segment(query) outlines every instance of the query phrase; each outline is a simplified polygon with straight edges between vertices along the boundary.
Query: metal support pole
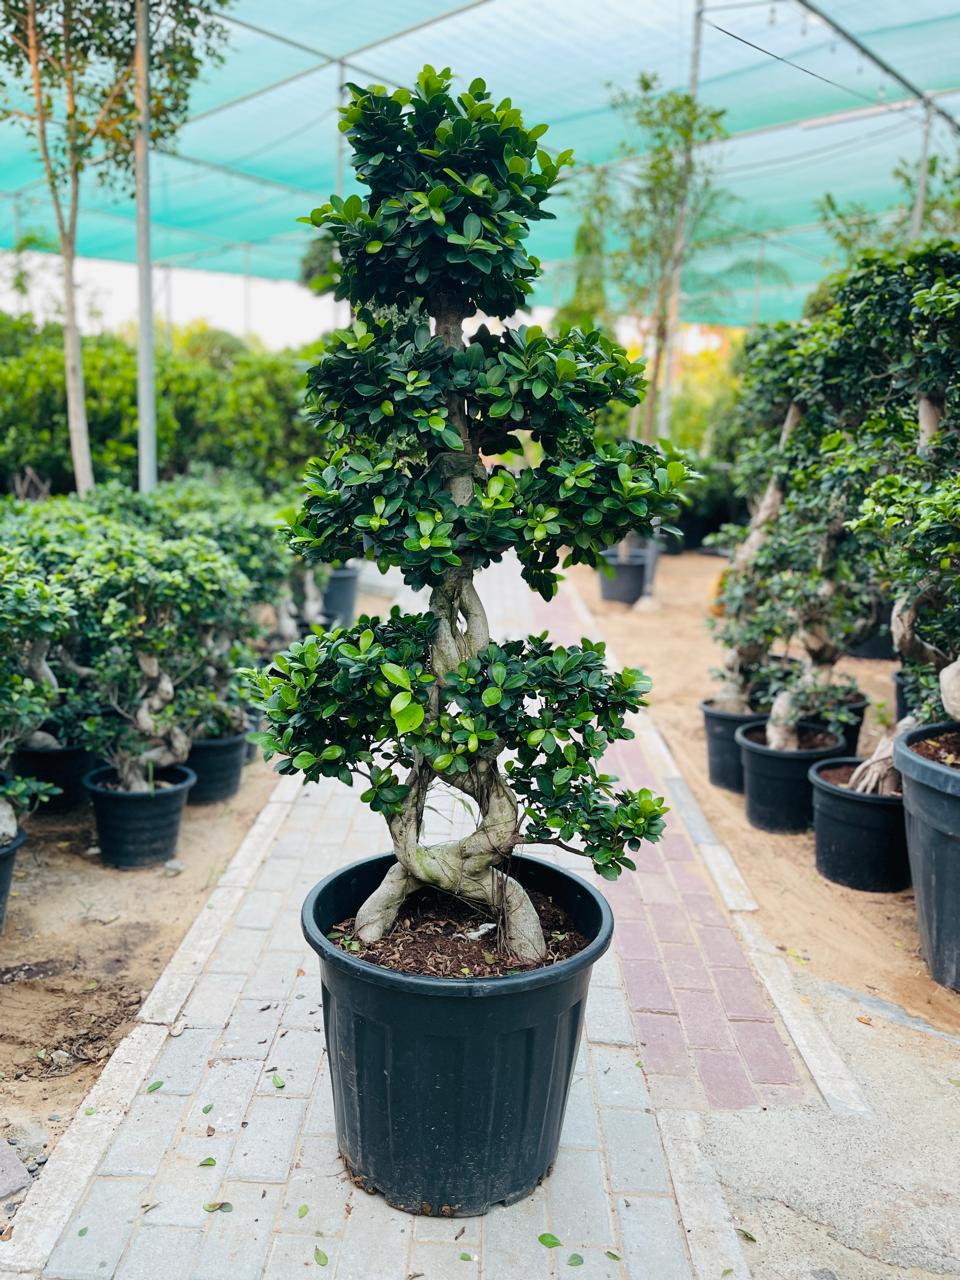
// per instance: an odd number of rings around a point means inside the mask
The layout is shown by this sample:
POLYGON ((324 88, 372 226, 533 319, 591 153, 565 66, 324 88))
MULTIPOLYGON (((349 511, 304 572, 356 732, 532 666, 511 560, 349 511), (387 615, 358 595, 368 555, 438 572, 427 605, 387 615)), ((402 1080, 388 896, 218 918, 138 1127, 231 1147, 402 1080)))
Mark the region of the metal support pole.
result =
POLYGON ((244 271, 243 276, 243 322, 244 338, 249 339, 251 332, 251 288, 250 265, 250 245, 246 244, 243 248, 244 271))
POLYGON ((153 305, 151 269, 149 181, 150 108, 149 85, 149 0, 135 0, 136 32, 135 65, 135 97, 138 117, 134 148, 135 170, 138 300, 138 472, 140 492, 149 492, 155 488, 157 481, 157 460, 153 305))
POLYGON ((931 105, 927 101, 925 105, 919 168, 916 194, 911 216, 909 234, 911 242, 919 239, 923 227, 929 166, 929 147, 932 117, 931 105))
MULTIPOLYGON (((338 109, 335 115, 337 130, 336 139, 335 192, 342 199, 344 188, 345 148, 345 137, 339 128, 340 121, 339 108, 343 105, 345 82, 345 65, 342 60, 337 62, 337 95, 336 104, 338 109)), ((348 327, 351 321, 350 301, 343 299, 335 303, 334 320, 336 327, 348 327)))
MULTIPOLYGON (((685 202, 679 213, 675 250, 675 266, 671 288, 671 296, 663 363, 663 379, 657 411, 657 435, 663 437, 669 436, 674 370, 674 358, 677 332, 679 325, 680 298, 682 279, 682 261, 686 243, 687 210, 685 202)), ((698 92, 701 57, 704 9, 704 0, 697 0, 695 9, 689 85, 688 93, 695 100, 698 92)))

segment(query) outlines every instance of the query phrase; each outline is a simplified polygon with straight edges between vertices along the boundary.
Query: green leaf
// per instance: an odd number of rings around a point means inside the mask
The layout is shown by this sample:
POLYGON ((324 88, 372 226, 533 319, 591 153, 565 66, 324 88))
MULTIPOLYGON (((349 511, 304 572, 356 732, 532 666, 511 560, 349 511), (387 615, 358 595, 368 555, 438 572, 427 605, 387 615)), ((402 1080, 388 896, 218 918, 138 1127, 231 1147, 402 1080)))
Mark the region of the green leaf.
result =
POLYGON ((324 1251, 317 1246, 314 1251, 314 1260, 316 1265, 325 1267, 328 1263, 328 1257, 324 1251))
POLYGON ((390 708, 391 715, 396 716, 410 704, 412 700, 412 692, 405 690, 401 690, 391 699, 390 708))
POLYGON ((494 706, 500 703, 502 699, 502 692, 500 688, 496 687, 486 687, 481 694, 481 700, 484 705, 488 707, 494 706))
POLYGON ((212 1111, 213 1107, 213 1103, 207 1103, 202 1108, 202 1114, 206 1115, 212 1111))
POLYGON ((275 1089, 280 1090, 285 1089, 285 1082, 278 1074, 274 1073, 272 1076, 271 1081, 275 1089))
POLYGON ((95 1114, 96 1108, 92 1106, 89 1106, 84 1109, 84 1114, 88 1116, 95 1114))
POLYGON ((412 703, 394 717, 396 728, 401 735, 412 731, 419 727, 424 718, 424 707, 418 703, 412 703))
POLYGON ((459 1255, 459 1259, 465 1261, 473 1261, 472 1257, 469 1253, 465 1252, 461 1252, 459 1255))
POLYGON ((233 1211, 232 1203, 223 1201, 225 1202, 208 1202, 203 1205, 203 1210, 208 1213, 220 1212, 229 1213, 233 1211))
POLYGON ((86 1236, 88 1232, 88 1227, 83 1227, 79 1229, 78 1234, 79 1237, 82 1238, 86 1236))
POLYGON ((611 1250, 605 1250, 605 1256, 609 1259, 616 1261, 621 1261, 621 1257, 615 1252, 611 1250))
POLYGON ((292 763, 295 769, 307 769, 313 766, 317 762, 317 758, 312 752, 306 751, 302 751, 294 757, 292 763))
POLYGON ((163 1080, 156 1080, 146 1087, 146 1093, 152 1093, 156 1092, 163 1087, 163 1080))
POLYGON ((561 1242, 556 1236, 551 1233, 544 1233, 538 1236, 538 1240, 540 1244, 549 1249, 556 1248, 561 1246, 561 1242))
POLYGON ((385 678, 395 685, 407 690, 411 690, 411 683, 409 675, 403 668, 396 664, 391 662, 381 664, 380 669, 385 678))
POLYGON ((197 1167, 213 1167, 216 1165, 216 1161, 214 1157, 210 1156, 200 1161, 197 1167))
POLYGON ((475 212, 471 212, 466 215, 463 225, 463 233, 466 238, 471 241, 478 239, 481 235, 483 230, 481 220, 475 212))
POLYGON ((308 1204, 301 1204, 298 1209, 298 1218, 301 1219, 305 1217, 309 1211, 308 1204))
POLYGON ((539 400, 545 395, 549 389, 548 384, 541 378, 536 378, 532 385, 532 393, 535 399, 539 400))
POLYGON ((567 1265, 573 1267, 578 1267, 584 1265, 584 1260, 583 1256, 577 1253, 572 1253, 567 1260, 567 1265))
POLYGON ((756 1243, 756 1237, 746 1229, 737 1226, 736 1231, 744 1240, 752 1243, 756 1243))
POLYGON ((372 255, 377 254, 383 247, 383 243, 378 240, 370 240, 365 247, 366 253, 372 255))

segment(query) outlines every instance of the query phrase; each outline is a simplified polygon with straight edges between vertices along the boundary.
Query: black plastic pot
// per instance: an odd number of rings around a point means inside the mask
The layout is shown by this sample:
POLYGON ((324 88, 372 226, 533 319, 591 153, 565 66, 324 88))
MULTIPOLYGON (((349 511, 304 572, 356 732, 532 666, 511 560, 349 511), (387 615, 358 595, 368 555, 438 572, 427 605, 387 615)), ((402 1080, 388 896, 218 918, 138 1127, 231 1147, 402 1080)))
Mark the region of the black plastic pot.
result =
POLYGON ((907 699, 905 679, 906 673, 901 669, 894 672, 892 678, 894 686, 896 719, 897 723, 911 713, 907 699))
POLYGON ((170 860, 175 855, 183 808, 189 791, 196 783, 196 773, 185 765, 180 765, 156 771, 155 780, 168 784, 151 792, 134 792, 115 790, 103 784, 116 780, 116 771, 108 765, 95 769, 84 777, 83 783, 93 802, 99 845, 103 860, 112 867, 128 869, 150 866, 170 860))
POLYGON ((907 853, 902 796, 862 794, 834 784, 823 777, 823 772, 840 765, 857 766, 861 761, 856 757, 839 757, 815 763, 808 772, 813 791, 816 866, 819 873, 832 882, 862 891, 894 893, 909 887, 911 876, 907 853))
POLYGON ((847 649, 850 657, 861 659, 886 660, 896 660, 897 654, 893 646, 890 630, 890 626, 892 611, 892 603, 886 603, 881 610, 879 628, 866 640, 847 649))
POLYGON ((600 573, 601 598, 606 601, 612 601, 633 604, 644 594, 644 589, 647 579, 649 556, 646 548, 629 551, 625 559, 619 559, 619 548, 610 548, 601 553, 603 558, 613 570, 612 578, 605 571, 600 573))
POLYGON ((0 934, 3 931, 9 894, 12 882, 16 852, 26 839, 26 833, 22 828, 18 828, 13 840, 4 845, 0 845, 0 934))
POLYGON ((945 722, 913 729, 895 739, 893 761, 902 776, 908 850, 917 905, 918 923, 923 954, 934 980, 954 990, 960 990, 960 770, 923 757, 911 749, 913 742, 960 730, 960 722, 945 722))
POLYGON ((225 800, 236 794, 239 789, 248 746, 246 732, 226 737, 194 740, 187 759, 187 766, 196 775, 196 783, 189 792, 188 804, 209 804, 225 800))
POLYGON ((325 612, 332 616, 332 626, 350 626, 355 618, 359 576, 359 568, 348 564, 331 570, 328 584, 323 593, 323 603, 325 612))
POLYGON ((704 717, 707 746, 708 774, 711 784, 741 794, 744 788, 741 749, 735 738, 735 732, 742 725, 763 722, 766 716, 754 712, 740 713, 723 711, 714 707, 712 699, 704 699, 699 705, 704 717))
POLYGON ((320 957, 323 1009, 338 1145, 353 1180, 406 1212, 447 1216, 484 1214, 495 1203, 512 1203, 531 1193, 553 1167, 580 1037, 591 968, 610 945, 613 921, 608 904, 585 880, 532 858, 515 858, 511 871, 524 886, 546 893, 567 910, 590 942, 582 952, 553 966, 502 978, 456 980, 402 974, 356 959, 333 945, 325 936, 333 925, 354 913, 395 860, 389 854, 360 861, 329 876, 308 894, 302 914, 304 936, 320 957))
POLYGON ((821 760, 837 758, 847 754, 846 744, 837 734, 831 734, 833 746, 787 751, 770 748, 765 743, 751 740, 747 735, 754 726, 744 724, 735 731, 735 740, 741 748, 747 818, 758 829, 774 832, 791 833, 806 831, 813 823, 812 789, 808 774, 811 765, 821 760))
POLYGON ((96 764, 96 757, 85 748, 76 745, 59 748, 19 748, 12 757, 11 766, 14 773, 52 784, 60 788, 60 794, 52 796, 43 806, 46 813, 68 812, 78 806, 86 797, 83 785, 83 778, 96 764))
MULTIPOLYGON (((842 724, 838 731, 843 739, 846 752, 848 756, 856 756, 859 738, 866 712, 870 704, 869 699, 864 698, 858 701, 845 704, 845 709, 850 712, 853 718, 850 722, 842 724)), ((810 721, 820 728, 826 728, 826 722, 821 720, 810 721)))

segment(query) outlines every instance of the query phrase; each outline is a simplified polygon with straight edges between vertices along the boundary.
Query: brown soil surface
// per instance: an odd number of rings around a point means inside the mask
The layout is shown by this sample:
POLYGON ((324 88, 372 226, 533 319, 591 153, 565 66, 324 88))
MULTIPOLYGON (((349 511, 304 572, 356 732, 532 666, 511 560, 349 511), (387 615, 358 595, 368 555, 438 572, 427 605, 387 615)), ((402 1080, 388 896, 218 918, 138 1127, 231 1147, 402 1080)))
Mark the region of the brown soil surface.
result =
POLYGON ((519 961, 501 948, 493 914, 440 891, 422 890, 410 898, 393 930, 379 942, 366 944, 354 937, 355 919, 344 920, 331 931, 330 939, 356 957, 402 973, 455 979, 499 976, 545 967, 577 953, 587 945, 587 938, 577 932, 569 915, 543 894, 531 892, 531 899, 538 913, 547 946, 547 959, 540 964, 519 961), (489 923, 495 924, 478 939, 466 935, 489 923))
POLYGON ((847 787, 856 767, 852 765, 841 765, 825 769, 821 769, 818 776, 823 781, 839 787, 847 787))
POLYGON ((960 733, 950 732, 938 736, 921 740, 913 743, 911 749, 917 754, 926 759, 954 768, 960 768, 960 733))
MULTIPOLYGON (((798 732, 797 739, 800 750, 813 750, 834 747, 837 740, 835 735, 826 731, 817 731, 809 729, 802 729, 798 732)), ((764 726, 747 729, 745 736, 757 744, 767 745, 766 736, 766 730, 764 726)))
MULTIPOLYGON (((745 819, 742 797, 711 786, 707 779, 705 734, 698 702, 715 690, 709 671, 720 664, 721 652, 704 626, 710 600, 725 561, 693 551, 679 556, 664 556, 659 560, 654 600, 643 599, 634 607, 600 602, 596 571, 578 565, 569 574, 590 609, 595 612, 618 658, 652 675, 651 713, 719 839, 730 849, 761 907, 758 924, 793 964, 802 965, 820 978, 891 1001, 947 1031, 960 1032, 960 996, 931 981, 920 953, 912 891, 895 894, 862 893, 829 883, 815 872, 812 835, 778 835, 754 830, 745 819)), ((843 659, 838 669, 853 676, 864 693, 883 703, 888 717, 894 713, 892 674, 899 664, 875 660, 843 659)), ((869 711, 860 742, 860 755, 868 755, 882 730, 875 707, 869 711)))
POLYGON ((131 1029, 136 1014, 277 781, 271 766, 261 761, 246 767, 241 792, 226 803, 186 808, 177 854, 185 869, 173 876, 162 867, 125 872, 106 867, 91 850, 97 844, 92 812, 88 804, 70 814, 46 817, 39 813, 27 820, 28 841, 18 850, 5 930, 0 937, 0 1140, 9 1135, 26 1134, 28 1150, 43 1135, 50 1150, 121 1038, 131 1029))

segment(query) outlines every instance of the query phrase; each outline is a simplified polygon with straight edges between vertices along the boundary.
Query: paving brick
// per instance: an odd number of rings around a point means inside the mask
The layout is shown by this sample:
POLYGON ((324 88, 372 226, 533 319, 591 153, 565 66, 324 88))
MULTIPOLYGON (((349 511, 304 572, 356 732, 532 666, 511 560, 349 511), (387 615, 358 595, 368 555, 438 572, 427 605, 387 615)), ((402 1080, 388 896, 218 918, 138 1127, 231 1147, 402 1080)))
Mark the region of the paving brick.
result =
POLYGON ((624 1257, 630 1277, 647 1280, 690 1280, 693 1276, 672 1200, 649 1197, 628 1197, 617 1200, 616 1211, 619 1222, 624 1257))
POLYGON ((673 1076, 647 1073, 646 1081, 652 1109, 657 1113, 678 1110, 692 1112, 702 1112, 708 1109, 706 1095, 699 1077, 694 1073, 681 1076, 673 1076))
POLYGON ((265 952, 280 952, 299 956, 301 965, 307 958, 316 963, 315 955, 307 946, 302 934, 300 908, 295 909, 290 909, 280 912, 266 937, 265 952))
POLYGON ((166 1043, 155 1065, 151 1070, 151 1079, 163 1080, 163 1093, 191 1095, 196 1091, 219 1033, 215 1028, 188 1028, 176 1037, 171 1037, 166 1043))
POLYGON ((643 902, 648 905, 659 904, 680 905, 680 896, 678 890, 670 878, 665 873, 653 874, 638 870, 634 877, 639 889, 643 902))
POLYGON ((116 1273, 116 1280, 157 1280, 159 1276, 186 1277, 191 1275, 202 1243, 202 1233, 198 1230, 185 1230, 152 1224, 143 1226, 136 1234, 116 1273))
POLYGON ((701 953, 697 947, 689 944, 663 943, 661 951, 664 968, 672 987, 682 989, 713 990, 713 983, 702 957, 701 953))
POLYGON ((711 1106, 724 1109, 736 1109, 757 1105, 757 1096, 748 1079, 740 1055, 734 1051, 720 1051, 698 1050, 693 1055, 696 1067, 711 1106))
POLYGON ((710 886, 698 863, 678 862, 671 862, 669 866, 670 875, 678 890, 685 894, 691 893, 695 894, 710 893, 710 886))
POLYGON ((599 1147, 600 1143, 595 1101, 590 1077, 586 1075, 578 1075, 572 1080, 568 1097, 561 1136, 561 1143, 569 1146, 588 1147, 599 1147))
POLYGON ((620 987, 622 976, 615 947, 610 947, 595 965, 591 975, 591 982, 599 986, 607 986, 620 987))
POLYGON ((226 1025, 245 979, 243 974, 214 973, 203 973, 198 980, 184 1010, 185 1026, 222 1028, 226 1025))
POLYGON ((217 1056, 221 1058, 266 1058, 279 1024, 281 1008, 279 1003, 254 999, 240 999, 237 1004, 223 1037, 217 1056))
MULTIPOLYGON (((262 1274, 263 1280, 291 1280, 298 1276, 333 1277, 339 1264, 341 1242, 338 1238, 324 1234, 323 1236, 293 1235, 281 1235, 274 1238, 266 1264, 262 1274), (318 1248, 327 1261, 322 1268, 318 1265, 316 1254, 318 1248)), ((340 1272, 345 1280, 355 1274, 348 1263, 340 1272)))
POLYGON ((298 966, 297 956, 287 951, 268 951, 248 970, 249 976, 243 990, 243 997, 263 1001, 284 999, 292 988, 298 966))
POLYGON ((220 1193, 224 1201, 234 1205, 231 1213, 217 1212, 209 1215, 210 1221, 195 1270, 189 1275, 189 1280, 261 1280, 265 1260, 272 1241, 272 1230, 279 1203, 281 1191, 279 1187, 254 1185, 241 1182, 223 1183, 220 1193))
POLYGON ((629 1005, 634 1010, 671 1013, 676 1011, 676 1006, 671 988, 662 965, 656 960, 626 960, 623 964, 624 977, 629 1005))
POLYGON ((409 1270, 406 1264, 408 1248, 412 1235, 413 1217, 391 1208, 380 1196, 365 1197, 356 1211, 349 1216, 343 1235, 342 1256, 349 1261, 349 1270, 339 1267, 343 1280, 368 1276, 377 1280, 407 1280, 409 1270))
POLYGON ((667 861, 695 861, 695 855, 693 845, 687 836, 680 832, 667 832, 658 843, 658 847, 667 861))
POLYGON ((697 930, 698 940, 710 966, 736 967, 745 968, 749 967, 748 962, 735 934, 730 928, 705 927, 697 930))
POLYGON ((633 1048, 628 1049, 597 1045, 592 1050, 594 1085, 597 1101, 601 1106, 640 1109, 646 1108, 649 1103, 644 1077, 637 1051, 633 1048))
POLYGON ((630 919, 617 923, 614 936, 615 943, 623 959, 657 959, 659 955, 657 945, 646 919, 630 919))
POLYGON ((646 1073, 655 1072, 670 1075, 688 1075, 691 1069, 687 1048, 687 1043, 677 1015, 637 1014, 635 1018, 639 1048, 639 1056, 646 1073))
POLYGON ((335 1131, 335 1123, 332 1090, 328 1064, 324 1061, 315 1083, 312 1098, 303 1131, 309 1135, 333 1135, 335 1131))
POLYGON ((601 1245, 612 1238, 613 1228, 600 1152, 578 1148, 561 1148, 551 1174, 546 1183, 548 1208, 552 1223, 562 1225, 564 1243, 601 1245))
POLYGON ((681 1023, 688 1043, 691 1047, 724 1049, 732 1047, 727 1018, 717 998, 713 993, 696 990, 678 990, 677 997, 681 1023))
POLYGON ((600 1113, 611 1187, 614 1192, 665 1192, 669 1189, 656 1119, 649 1112, 601 1108, 600 1113))
POLYGON ((284 896, 280 891, 254 890, 246 894, 234 920, 234 926, 240 928, 248 928, 256 930, 266 930, 270 928, 283 905, 284 896))
POLYGON ((451 1244, 459 1244, 464 1250, 477 1250, 480 1246, 482 1225, 484 1221, 483 1217, 459 1218, 449 1218, 419 1215, 414 1218, 413 1229, 413 1241, 418 1241, 451 1244))
POLYGON ((530 1196, 509 1207, 494 1206, 484 1218, 483 1272, 484 1280, 505 1280, 509 1277, 521 1277, 525 1280, 549 1280, 554 1275, 550 1253, 539 1244, 538 1236, 551 1228, 547 1216, 544 1190, 542 1186, 530 1196))
POLYGON ((152 1094, 142 1094, 136 1098, 99 1167, 99 1173, 117 1176, 151 1175, 156 1172, 166 1151, 170 1147, 186 1107, 183 1096, 164 1095, 159 1091, 152 1094))
POLYGON ((747 969, 716 969, 713 975, 720 994, 721 1001, 728 1016, 735 1019, 753 1019, 765 1021, 772 1021, 772 1008, 766 999, 762 987, 747 969))
POLYGON ((693 942, 687 915, 681 907, 668 904, 652 904, 648 909, 655 935, 660 942, 672 942, 689 944, 693 942))
POLYGON ((406 1275, 422 1276, 426 1280, 432 1277, 445 1280, 478 1280, 480 1272, 480 1252, 478 1247, 467 1245, 463 1241, 452 1243, 427 1242, 414 1239, 411 1245, 406 1275), (469 1254, 465 1259, 462 1254, 469 1254))
POLYGON ((284 1082, 283 1097, 308 1097, 311 1093, 324 1053, 324 1041, 322 1033, 315 1030, 280 1030, 268 1053, 257 1091, 271 1095, 278 1091, 272 1079, 276 1075, 284 1082))
POLYGON ((347 1205, 354 1189, 344 1167, 332 1135, 305 1138, 286 1184, 279 1219, 280 1232, 314 1234, 320 1230, 326 1235, 339 1231, 345 1220, 347 1205), (300 1208, 307 1205, 307 1213, 300 1217, 300 1208))
POLYGON ((798 1078, 796 1070, 775 1026, 765 1022, 739 1022, 733 1024, 732 1031, 751 1077, 756 1083, 789 1085, 796 1083, 798 1078))
POLYGON ((213 1127, 219 1135, 240 1133, 242 1121, 263 1065, 260 1060, 216 1060, 202 1081, 192 1102, 184 1127, 186 1133, 205 1134, 208 1127, 213 1127), (205 1114, 202 1109, 210 1105, 210 1111, 205 1114))
POLYGON ((290 1028, 319 1029, 323 1027, 322 998, 322 983, 313 957, 313 963, 308 964, 304 972, 295 978, 292 990, 282 1011, 281 1018, 281 1026, 290 1028))
POLYGON ((727 926, 728 918, 717 902, 713 895, 705 888, 701 888, 698 892, 684 892, 682 896, 682 905, 689 918, 697 923, 705 926, 722 927, 727 926))
POLYGON ((305 1100, 295 1098, 255 1096, 248 1109, 245 1127, 241 1129, 229 1170, 231 1178, 269 1182, 285 1181, 291 1166, 306 1106, 305 1100))
POLYGON ((627 1003, 622 990, 602 987, 591 987, 587 1000, 586 1019, 587 1036, 591 1042, 630 1045, 634 1043, 634 1032, 627 1003))
POLYGON ((231 1136, 216 1135, 210 1138, 203 1136, 185 1136, 165 1159, 147 1197, 148 1201, 155 1206, 149 1213, 150 1224, 188 1228, 204 1228, 209 1215, 204 1212, 203 1205, 214 1201, 227 1170, 235 1139, 231 1136), (200 1167, 200 1161, 212 1157, 217 1163, 211 1167, 200 1167))
POLYGON ((256 879, 255 888, 260 891, 270 891, 285 892, 298 882, 302 874, 303 863, 295 858, 274 858, 268 857, 256 879))
POLYGON ((605 882, 602 888, 609 901, 618 924, 622 920, 644 917, 645 912, 643 899, 638 886, 634 882, 633 877, 622 876, 615 882, 605 882))
POLYGON ((256 930, 231 928, 223 937, 214 951, 207 966, 207 971, 214 973, 247 974, 257 962, 264 945, 263 932, 256 930))
POLYGON ((635 864, 638 872, 644 872, 650 874, 665 874, 668 867, 666 860, 656 845, 644 843, 639 850, 629 852, 635 864))
POLYGON ((101 1280, 112 1275, 133 1231, 148 1184, 146 1179, 95 1178, 84 1199, 70 1220, 50 1258, 44 1275, 59 1280, 101 1280))

